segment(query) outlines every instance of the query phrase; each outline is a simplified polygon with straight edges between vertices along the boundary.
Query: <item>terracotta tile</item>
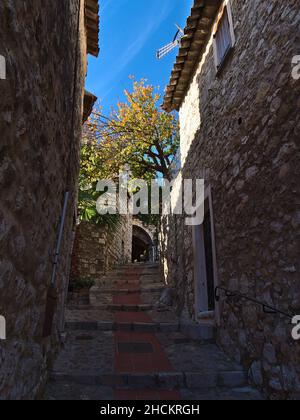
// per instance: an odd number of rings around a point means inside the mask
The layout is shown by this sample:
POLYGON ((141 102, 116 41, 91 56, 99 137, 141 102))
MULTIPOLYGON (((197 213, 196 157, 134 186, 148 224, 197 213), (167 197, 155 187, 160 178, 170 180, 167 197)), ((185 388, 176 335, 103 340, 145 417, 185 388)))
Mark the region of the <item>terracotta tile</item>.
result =
MULTIPOLYGON (((172 371, 172 367, 162 347, 155 334, 151 333, 144 333, 119 331, 115 333, 115 371, 118 373, 133 373, 144 374, 172 371), (118 343, 147 343, 152 345, 153 353, 119 353, 118 343)), ((160 394, 167 400, 169 396, 175 399, 179 399, 178 393, 161 393, 155 390, 145 390, 138 392, 136 390, 128 391, 116 391, 117 398, 124 399, 156 400, 160 399, 160 394)), ((115 322, 124 323, 143 323, 152 322, 152 318, 148 313, 142 312, 126 312, 119 311, 114 314, 114 318, 115 322)), ((120 305, 132 304, 141 304, 141 297, 140 293, 133 293, 120 296, 115 296, 113 302, 120 305)), ((131 274, 131 281, 135 279, 138 280, 142 274, 142 270, 135 270, 131 274)), ((137 282, 125 285, 121 281, 117 283, 122 288, 137 288, 137 282)))
POLYGON ((151 344, 153 340, 153 336, 155 340, 155 335, 153 334, 144 333, 130 332, 123 331, 119 331, 115 333, 115 340, 119 341, 130 342, 151 342, 151 344))
POLYGON ((136 293, 132 294, 128 294, 124 295, 116 296, 113 297, 113 304, 128 305, 137 305, 142 303, 140 296, 140 294, 136 293))
POLYGON ((148 400, 152 401, 159 400, 159 392, 155 390, 147 389, 145 390, 138 390, 137 395, 137 399, 140 400, 148 400))
POLYGON ((172 367, 168 359, 154 334, 119 332, 115 332, 116 354, 117 361, 116 368, 119 373, 157 373, 161 371, 172 371, 172 367), (148 353, 144 354, 136 353, 122 354, 118 353, 117 342, 138 343, 151 343, 153 349, 153 353, 148 353), (127 371, 131 367, 133 371, 127 371), (132 365, 129 364, 131 360, 132 365))
POLYGON ((140 282, 136 282, 136 283, 127 284, 127 287, 125 287, 129 290, 135 290, 140 288, 141 284, 140 282))
POLYGON ((131 323, 138 322, 152 322, 151 318, 147 313, 143 312, 128 312, 122 311, 124 312, 117 312, 114 314, 114 318, 115 322, 127 322, 131 323))
POLYGON ((165 401, 178 401, 182 399, 179 391, 171 391, 163 390, 159 392, 159 396, 158 400, 165 401))
POLYGON ((134 371, 133 359, 132 359, 131 355, 116 355, 115 358, 115 372, 118 373, 129 373, 134 371))
POLYGON ((138 399, 136 391, 132 390, 115 390, 115 391, 114 395, 116 400, 124 400, 124 401, 128 400, 128 401, 132 400, 136 400, 138 399))
POLYGON ((118 400, 128 400, 128 401, 132 400, 159 401, 159 400, 164 401, 177 401, 181 400, 181 396, 178 391, 156 390, 146 389, 144 390, 115 390, 115 398, 118 400))

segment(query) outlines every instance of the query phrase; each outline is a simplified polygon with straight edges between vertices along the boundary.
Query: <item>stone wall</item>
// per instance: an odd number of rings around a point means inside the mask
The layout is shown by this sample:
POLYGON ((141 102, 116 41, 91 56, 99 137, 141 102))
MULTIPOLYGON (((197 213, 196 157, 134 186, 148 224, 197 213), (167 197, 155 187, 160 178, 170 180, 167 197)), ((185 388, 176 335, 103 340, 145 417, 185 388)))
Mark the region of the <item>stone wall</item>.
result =
POLYGON ((107 245, 106 262, 105 266, 107 271, 116 266, 121 265, 127 263, 131 263, 132 253, 132 217, 128 215, 129 216, 122 216, 120 225, 118 227, 115 232, 108 232, 106 241, 107 245))
POLYGON ((99 226, 86 222, 81 222, 76 231, 76 236, 72 260, 71 277, 71 281, 80 278, 92 278, 97 280, 101 279, 106 272, 119 265, 131 262, 132 248, 132 218, 128 216, 121 216, 119 224, 115 230, 111 230, 107 227, 99 226))
MULTIPOLYGON (((299 163, 300 113, 299 81, 295 81, 291 75, 292 56, 300 54, 299 44, 300 0, 284 1, 232 0, 236 45, 220 74, 216 78, 212 42, 208 47, 206 57, 196 71, 180 111, 181 139, 184 159, 182 173, 183 178, 206 178, 206 186, 211 186, 215 227, 218 281, 221 286, 236 290, 291 313, 300 314, 299 261, 300 246, 299 235, 299 185, 300 167, 299 163)), ((264 314, 261 308, 250 303, 228 300, 218 307, 221 314, 218 329, 218 341, 227 353, 243 363, 255 384, 266 392, 270 398, 295 398, 300 396, 300 345, 292 340, 290 321, 278 316, 264 314)), ((161 236, 162 242, 162 259, 166 280, 176 286, 178 311, 194 318, 195 290, 192 228, 184 226, 184 219, 172 217, 164 220, 161 236)))
POLYGON ((7 323, 7 341, 0 341, 0 399, 34 399, 45 382, 48 367, 59 345, 59 333, 68 273, 79 166, 79 143, 81 132, 83 87, 86 70, 86 42, 83 15, 83 1, 80 19, 80 34, 78 26, 78 2, 55 0, 45 2, 40 0, 16 1, 1 0, 0 5, 0 55, 5 56, 7 67, 7 80, 0 80, 0 130, 1 134, 0 149, 0 314, 5 316, 7 323), (68 206, 60 261, 57 276, 57 284, 59 295, 58 310, 55 317, 52 337, 43 339, 43 330, 47 289, 50 283, 53 267, 53 260, 65 191, 72 193, 68 206))

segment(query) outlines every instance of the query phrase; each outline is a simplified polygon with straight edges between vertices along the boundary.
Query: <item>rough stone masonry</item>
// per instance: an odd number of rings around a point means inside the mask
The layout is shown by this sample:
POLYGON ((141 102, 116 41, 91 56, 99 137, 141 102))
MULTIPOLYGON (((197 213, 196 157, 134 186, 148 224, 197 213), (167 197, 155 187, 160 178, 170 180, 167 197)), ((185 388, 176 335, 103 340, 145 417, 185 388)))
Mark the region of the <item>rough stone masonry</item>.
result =
POLYGON ((48 367, 59 343, 59 326, 66 286, 73 225, 79 163, 79 149, 82 118, 83 89, 86 70, 86 40, 84 24, 84 2, 54 0, 45 2, 40 0, 16 1, 1 0, 0 5, 0 55, 6 59, 6 80, 0 80, 0 294, 0 312, 7 320, 7 339, 0 342, 0 399, 34 399, 45 381, 48 367), (59 295, 58 309, 55 318, 52 338, 42 339, 45 312, 46 296, 53 267, 53 259, 64 198, 66 191, 71 193, 67 214, 57 280, 59 295))
MULTIPOLYGON (((217 77, 212 42, 207 48, 191 77, 187 91, 179 91, 174 95, 175 101, 180 99, 181 151, 183 158, 181 174, 184 179, 206 178, 206 186, 211 186, 217 261, 217 278, 221 286, 250 296, 292 314, 300 314, 300 245, 299 230, 300 220, 299 203, 300 189, 299 185, 300 167, 299 163, 300 113, 299 82, 292 77, 292 58, 300 53, 300 0, 283 1, 231 0, 236 44, 217 77)), ((217 306, 220 316, 217 335, 221 346, 248 369, 251 380, 271 398, 300 398, 300 346, 291 337, 292 323, 283 317, 263 313, 262 308, 249 302, 229 299, 217 306)), ((162 260, 167 281, 176 287, 178 310, 195 319, 195 256, 193 252, 192 229, 184 225, 184 218, 174 217, 165 220, 162 232, 162 260)), ((179 59, 173 74, 174 79, 181 64, 179 59)), ((172 93, 176 87, 174 82, 168 91, 172 93)))
POLYGON ((132 216, 121 216, 114 229, 106 225, 102 226, 87 222, 81 222, 77 228, 76 235, 72 257, 71 274, 71 282, 83 278, 90 278, 96 280, 101 280, 105 273, 113 268, 123 264, 130 263, 132 259, 132 216))

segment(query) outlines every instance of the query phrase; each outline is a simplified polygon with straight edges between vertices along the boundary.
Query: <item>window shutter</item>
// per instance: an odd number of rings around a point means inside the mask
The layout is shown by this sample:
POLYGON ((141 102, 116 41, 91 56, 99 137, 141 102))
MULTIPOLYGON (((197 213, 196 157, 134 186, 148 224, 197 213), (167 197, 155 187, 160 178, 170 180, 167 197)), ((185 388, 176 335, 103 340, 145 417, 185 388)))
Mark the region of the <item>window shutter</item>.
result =
POLYGON ((219 24, 215 37, 217 52, 217 63, 218 67, 220 67, 232 45, 230 26, 227 8, 225 8, 224 13, 219 24))

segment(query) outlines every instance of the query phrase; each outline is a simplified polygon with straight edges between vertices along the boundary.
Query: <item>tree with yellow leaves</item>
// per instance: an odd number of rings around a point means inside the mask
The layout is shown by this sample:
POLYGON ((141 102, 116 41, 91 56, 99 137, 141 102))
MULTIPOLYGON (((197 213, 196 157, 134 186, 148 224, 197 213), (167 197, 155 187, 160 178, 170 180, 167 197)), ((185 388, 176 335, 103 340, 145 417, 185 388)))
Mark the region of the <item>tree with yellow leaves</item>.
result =
POLYGON ((175 115, 164 112, 160 107, 160 96, 154 87, 143 81, 133 83, 133 92, 125 91, 126 102, 118 103, 117 109, 112 111, 110 117, 103 116, 100 110, 95 110, 86 125, 84 134, 83 145, 84 151, 82 164, 84 170, 86 153, 90 151, 93 156, 91 162, 98 167, 99 175, 112 176, 119 173, 120 169, 126 164, 130 166, 134 176, 144 179, 160 174, 165 178, 170 179, 169 169, 177 149, 179 140, 178 131, 178 121, 175 115))
MULTIPOLYGON (((83 139, 80 181, 81 197, 87 195, 87 191, 95 191, 95 185, 99 179, 112 179, 116 178, 125 165, 129 165, 133 177, 141 179, 148 180, 158 176, 171 180, 170 167, 175 156, 179 144, 178 121, 176 115, 164 112, 160 107, 161 96, 153 86, 146 84, 145 80, 133 82, 132 92, 125 91, 126 102, 117 103, 117 108, 112 111, 109 117, 103 115, 101 109, 95 109, 85 126, 83 139)), ((95 197, 93 192, 93 201, 95 197)))

